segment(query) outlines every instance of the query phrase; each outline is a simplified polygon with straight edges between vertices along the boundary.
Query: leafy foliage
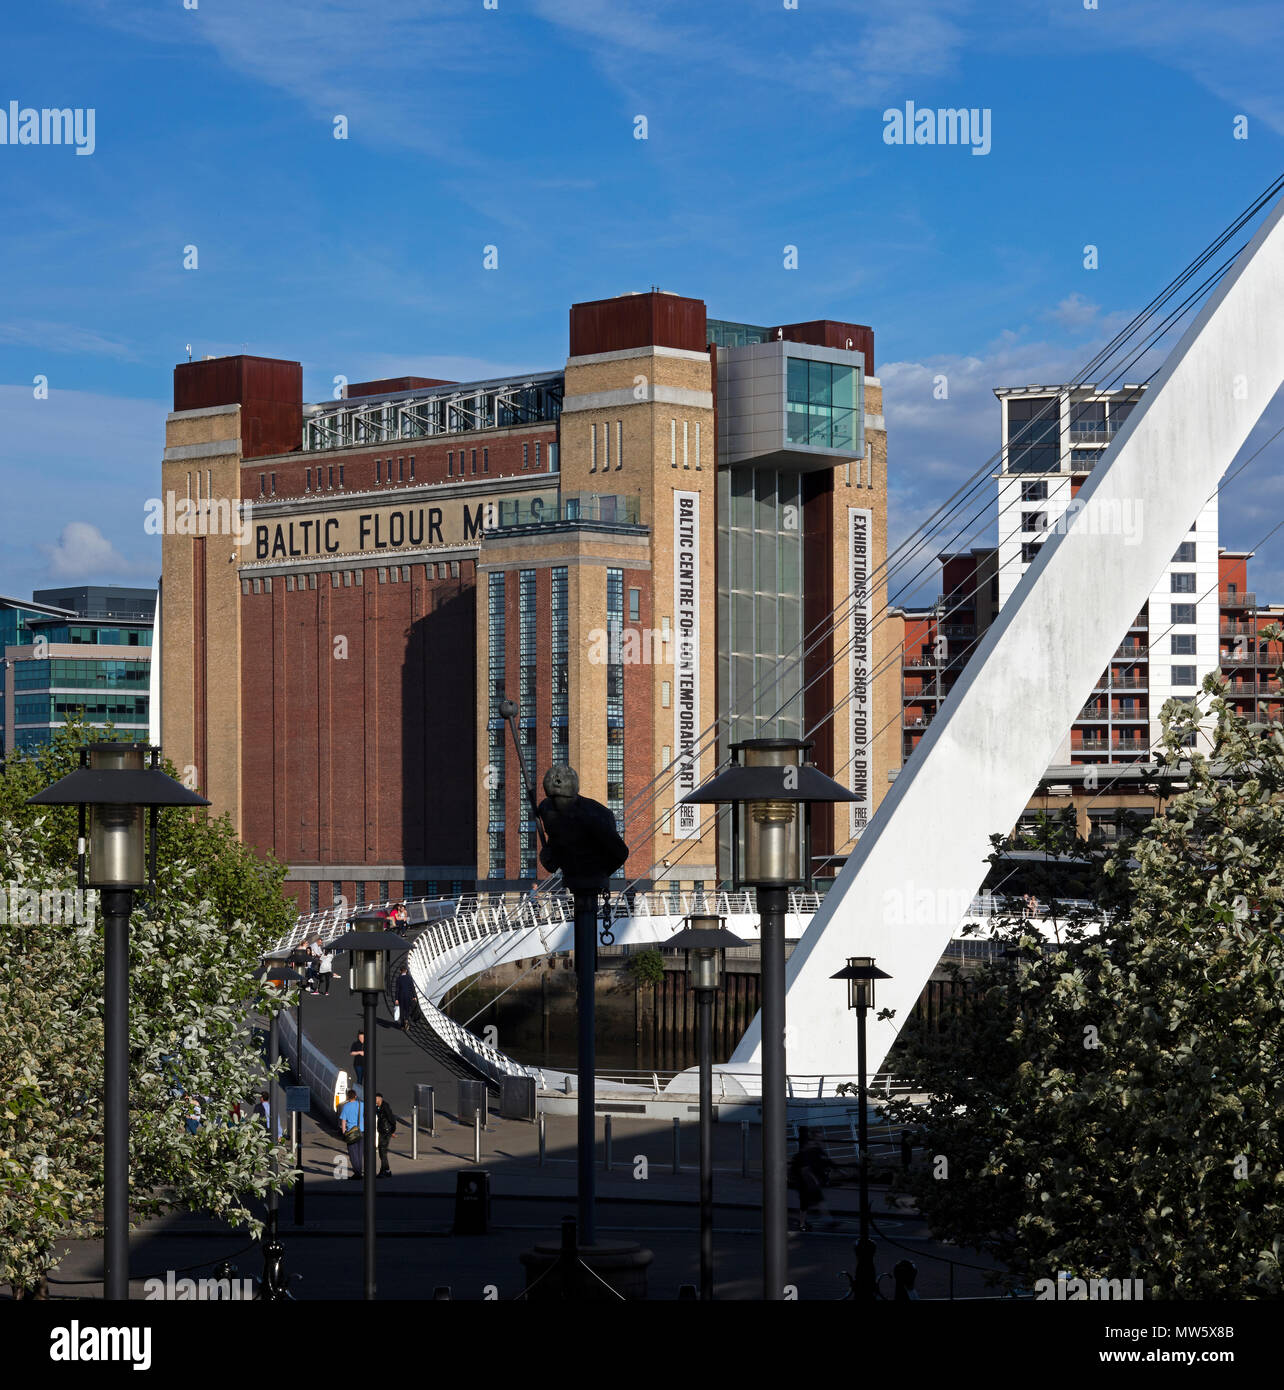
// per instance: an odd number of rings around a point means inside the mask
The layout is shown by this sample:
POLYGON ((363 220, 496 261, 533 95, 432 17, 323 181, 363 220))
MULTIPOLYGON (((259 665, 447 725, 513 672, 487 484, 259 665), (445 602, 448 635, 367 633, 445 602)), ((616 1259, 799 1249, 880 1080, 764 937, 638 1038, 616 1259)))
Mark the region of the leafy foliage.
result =
POLYGON ((1057 1276, 1142 1279, 1149 1299, 1279 1298, 1284 1179, 1280 1134, 1284 1086, 1284 727, 1247 725, 1228 705, 1218 676, 1204 682, 1215 727, 1209 756, 1182 745, 1194 725, 1190 709, 1174 703, 1165 709, 1163 761, 1170 770, 1190 762, 1188 777, 1147 828, 1102 856, 1065 826, 1042 825, 1048 848, 1077 848, 1109 913, 1100 932, 1071 917, 1049 946, 1023 920, 1010 920, 1001 933, 1010 955, 972 975, 967 1000, 939 1033, 911 1025, 898 1066, 930 1098, 926 1105, 892 1102, 893 1118, 920 1128, 930 1159, 908 1182, 935 1234, 996 1254, 1020 1281, 1057 1276))
POLYGON ((658 950, 649 948, 632 954, 627 958, 626 968, 638 985, 658 985, 663 982, 665 971, 663 957, 658 950))
MULTIPOLYGON (((140 894, 130 927, 130 1170, 132 1215, 139 1218, 175 1209, 201 1210, 258 1228, 245 1203, 291 1181, 285 1155, 280 1178, 271 1175, 272 1144, 266 1126, 233 1118, 238 1103, 244 1116, 266 1082, 263 1059, 248 1035, 247 1014, 290 1004, 290 998, 264 1002, 250 973, 292 916, 278 889, 284 872, 236 843, 225 820, 165 810, 160 825, 161 880, 154 900, 140 894), (199 1112, 200 1123, 191 1134, 185 1122, 199 1112)), ((57 1263, 66 1240, 98 1234, 102 1203, 104 930, 91 892, 77 921, 57 921, 52 894, 74 891, 75 809, 26 807, 26 797, 77 766, 77 741, 93 735, 73 726, 38 758, 11 758, 0 781, 0 881, 6 885, 0 977, 0 1282, 29 1293, 57 1263), (50 894, 42 911, 34 894, 50 894)))

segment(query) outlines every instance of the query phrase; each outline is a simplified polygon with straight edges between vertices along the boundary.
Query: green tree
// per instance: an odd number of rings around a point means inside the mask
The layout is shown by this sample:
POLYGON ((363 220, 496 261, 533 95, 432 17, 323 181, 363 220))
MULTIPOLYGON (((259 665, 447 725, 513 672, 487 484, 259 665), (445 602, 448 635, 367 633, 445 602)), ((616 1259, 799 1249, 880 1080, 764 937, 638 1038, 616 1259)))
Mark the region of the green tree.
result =
MULTIPOLYGON (((281 1152, 282 1175, 271 1176, 272 1143, 265 1126, 231 1119, 238 1103, 244 1115, 266 1081, 262 1057, 249 1039, 247 1015, 290 1004, 292 996, 264 1004, 250 973, 293 915, 280 895, 281 870, 236 843, 226 822, 176 810, 161 813, 158 892, 135 905, 130 932, 130 1145, 131 1213, 136 1219, 176 1209, 201 1210, 258 1230, 246 1203, 290 1181, 288 1156, 281 1152), (185 1123, 199 1105, 200 1125, 190 1134, 185 1123)), ((28 808, 25 798, 76 765, 76 740, 96 735, 71 727, 42 756, 11 758, 0 781, 0 881, 5 889, 0 925, 0 1279, 22 1296, 38 1292, 67 1240, 99 1234, 102 1203, 103 1066, 103 936, 94 894, 75 900, 75 808, 28 808)))
POLYGON ((663 957, 657 949, 647 948, 629 955, 626 964, 626 968, 636 984, 655 986, 663 982, 665 971, 663 957))
POLYGON ((1214 722, 1210 754, 1183 745, 1195 722, 1190 708, 1173 702, 1164 712, 1163 764, 1183 774, 1177 789, 1148 827, 1115 848, 1100 864, 1107 923, 1095 933, 1074 921, 1051 947, 1018 919, 1003 932, 1010 956, 974 974, 966 1001, 938 1033, 909 1026, 898 1066, 930 1098, 926 1104, 893 1103, 893 1118, 920 1128, 929 1159, 908 1181, 934 1233, 992 1253, 1008 1266, 1017 1282, 1057 1276, 1142 1279, 1148 1298, 1193 1299, 1279 1297, 1284 1172, 1279 1120, 1284 1106, 1284 727, 1248 725, 1231 710, 1214 675, 1204 684, 1214 722))

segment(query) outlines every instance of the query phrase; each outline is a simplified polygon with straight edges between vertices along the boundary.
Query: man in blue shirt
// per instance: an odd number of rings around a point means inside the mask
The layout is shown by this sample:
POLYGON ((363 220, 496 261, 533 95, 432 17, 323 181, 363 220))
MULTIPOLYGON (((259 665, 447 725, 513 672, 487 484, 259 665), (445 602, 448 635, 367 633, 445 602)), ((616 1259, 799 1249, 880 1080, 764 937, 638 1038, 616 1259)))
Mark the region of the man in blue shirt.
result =
POLYGON ((363 1152, 364 1104, 357 1101, 355 1089, 348 1089, 347 1098, 339 1113, 340 1126, 347 1148, 352 1171, 349 1179, 359 1179, 363 1172, 363 1152))

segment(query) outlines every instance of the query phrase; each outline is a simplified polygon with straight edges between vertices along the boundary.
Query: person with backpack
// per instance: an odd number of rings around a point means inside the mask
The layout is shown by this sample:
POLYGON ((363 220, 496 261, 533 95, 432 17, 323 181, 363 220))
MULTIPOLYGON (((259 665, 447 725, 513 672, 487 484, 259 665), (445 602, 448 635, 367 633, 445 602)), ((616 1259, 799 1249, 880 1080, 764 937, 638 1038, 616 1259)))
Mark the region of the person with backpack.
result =
POLYGON ((340 1128, 346 1145, 351 1169, 350 1178, 361 1178, 363 1171, 364 1105, 357 1100, 355 1090, 350 1088, 346 1094, 346 1101, 339 1111, 340 1128))

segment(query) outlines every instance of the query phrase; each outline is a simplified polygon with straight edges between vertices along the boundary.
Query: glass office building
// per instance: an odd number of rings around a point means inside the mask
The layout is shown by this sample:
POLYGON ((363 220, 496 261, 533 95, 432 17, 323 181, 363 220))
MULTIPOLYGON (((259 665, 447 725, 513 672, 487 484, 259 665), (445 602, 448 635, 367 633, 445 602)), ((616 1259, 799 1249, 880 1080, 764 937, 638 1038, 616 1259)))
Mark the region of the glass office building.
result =
POLYGON ((149 733, 151 648, 156 591, 92 586, 65 589, 35 591, 32 601, 0 599, 0 673, 0 753, 38 748, 51 742, 57 729, 76 717, 102 729, 110 726, 116 738, 146 742, 149 733))

